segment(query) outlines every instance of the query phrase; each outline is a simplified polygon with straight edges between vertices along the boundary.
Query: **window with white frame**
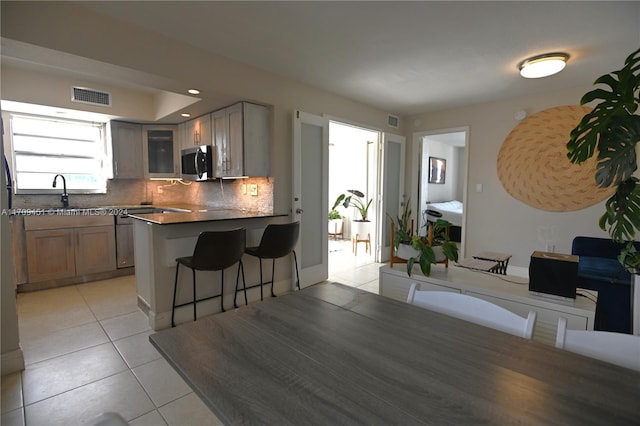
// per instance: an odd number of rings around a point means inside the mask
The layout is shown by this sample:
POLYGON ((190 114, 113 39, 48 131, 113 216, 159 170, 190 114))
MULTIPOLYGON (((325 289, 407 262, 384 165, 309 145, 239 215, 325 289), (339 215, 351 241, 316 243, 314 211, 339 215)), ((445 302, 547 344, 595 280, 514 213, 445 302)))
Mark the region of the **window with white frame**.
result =
POLYGON ((10 125, 14 163, 14 176, 17 193, 47 193, 61 191, 52 189, 54 177, 60 173, 65 177, 68 193, 105 193, 108 174, 107 148, 105 135, 106 127, 105 123, 60 119, 53 117, 48 117, 12 114, 10 125))

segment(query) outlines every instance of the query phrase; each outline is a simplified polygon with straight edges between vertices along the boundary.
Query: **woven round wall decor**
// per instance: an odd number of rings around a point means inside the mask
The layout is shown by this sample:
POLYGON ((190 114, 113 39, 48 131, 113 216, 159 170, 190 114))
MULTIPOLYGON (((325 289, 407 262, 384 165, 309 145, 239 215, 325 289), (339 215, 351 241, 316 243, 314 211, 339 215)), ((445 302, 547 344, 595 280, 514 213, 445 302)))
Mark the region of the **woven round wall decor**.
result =
POLYGON ((597 188, 594 177, 596 170, 596 155, 581 165, 572 164, 567 157, 566 145, 571 131, 579 122, 585 114, 591 111, 589 107, 575 106, 561 106, 541 111, 530 116, 518 124, 506 138, 499 152, 497 163, 498 176, 504 188, 510 195, 532 207, 546 211, 563 212, 579 210, 596 204, 609 197, 614 192, 614 188, 597 188))

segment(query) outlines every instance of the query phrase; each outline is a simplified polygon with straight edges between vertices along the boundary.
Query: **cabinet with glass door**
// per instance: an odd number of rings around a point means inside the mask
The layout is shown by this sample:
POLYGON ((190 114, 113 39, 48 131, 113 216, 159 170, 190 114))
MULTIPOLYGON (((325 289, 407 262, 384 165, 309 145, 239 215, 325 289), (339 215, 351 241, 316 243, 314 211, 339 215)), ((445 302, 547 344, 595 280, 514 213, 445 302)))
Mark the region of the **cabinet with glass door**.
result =
POLYGON ((146 178, 179 178, 180 171, 179 168, 180 148, 179 141, 177 137, 178 131, 177 125, 143 125, 143 155, 145 175, 146 178))

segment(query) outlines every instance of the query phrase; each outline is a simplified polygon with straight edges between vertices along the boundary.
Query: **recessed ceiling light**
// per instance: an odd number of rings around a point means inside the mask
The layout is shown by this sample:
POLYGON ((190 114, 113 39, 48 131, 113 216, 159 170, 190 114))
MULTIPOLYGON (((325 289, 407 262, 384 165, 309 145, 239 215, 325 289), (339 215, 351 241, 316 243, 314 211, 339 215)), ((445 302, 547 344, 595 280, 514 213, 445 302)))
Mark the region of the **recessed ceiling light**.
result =
POLYGON ((200 94, 200 90, 193 88, 191 89, 189 89, 188 92, 189 94, 196 95, 200 94))
POLYGON ((523 60, 518 66, 521 76, 527 78, 539 78, 549 76, 559 72, 564 68, 569 57, 569 55, 565 53, 550 53, 548 54, 539 55, 523 60))
POLYGON ((182 113, 181 116, 184 117, 189 117, 192 115, 189 113, 182 113))

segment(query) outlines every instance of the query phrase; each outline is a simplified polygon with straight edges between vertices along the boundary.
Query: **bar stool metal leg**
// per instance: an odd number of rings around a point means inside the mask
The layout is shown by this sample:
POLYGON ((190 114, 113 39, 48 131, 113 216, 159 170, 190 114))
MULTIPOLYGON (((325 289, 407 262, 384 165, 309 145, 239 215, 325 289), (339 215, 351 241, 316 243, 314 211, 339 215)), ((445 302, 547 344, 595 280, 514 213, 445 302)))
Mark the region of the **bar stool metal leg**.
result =
POLYGON ((246 288, 246 284, 244 274, 244 270, 242 261, 240 259, 239 263, 236 282, 236 286, 234 294, 234 307, 238 309, 237 301, 236 303, 237 297, 238 287, 240 274, 242 271, 243 289, 245 301, 245 305, 248 305, 248 301, 246 288))
POLYGON ((297 260, 297 256, 295 250, 292 250, 293 256, 294 254, 294 259, 296 274, 296 285, 298 289, 299 291, 300 289, 300 284, 298 268, 297 260))
POLYGON ((220 298, 221 308, 221 312, 225 312, 224 306, 223 301, 224 303, 224 269, 222 269, 221 272, 221 294, 220 298))
POLYGON ((272 259, 272 269, 271 288, 271 295, 272 297, 276 297, 275 293, 274 292, 274 286, 275 268, 275 259, 272 259))
POLYGON ((180 264, 178 262, 176 266, 176 271, 174 285, 173 300, 172 307, 171 326, 175 328, 174 316, 175 312, 176 298, 177 291, 178 273, 180 264))
POLYGON ((263 300, 263 279, 262 262, 262 258, 259 258, 260 279, 260 288, 261 300, 263 300))
POLYGON ((195 322, 197 318, 196 309, 196 299, 197 301, 196 292, 196 273, 195 269, 192 269, 193 285, 193 314, 194 320, 195 322))

